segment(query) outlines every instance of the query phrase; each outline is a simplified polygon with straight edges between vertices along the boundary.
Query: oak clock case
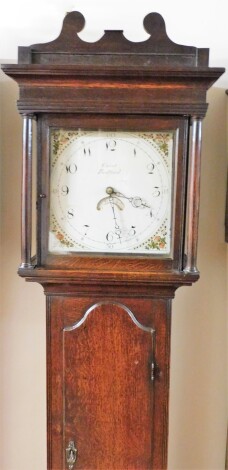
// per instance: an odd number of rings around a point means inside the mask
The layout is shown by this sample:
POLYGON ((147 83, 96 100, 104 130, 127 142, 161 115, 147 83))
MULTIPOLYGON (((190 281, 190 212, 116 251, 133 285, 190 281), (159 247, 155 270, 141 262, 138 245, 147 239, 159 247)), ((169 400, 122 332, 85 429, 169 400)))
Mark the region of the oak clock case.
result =
POLYGON ((143 25, 150 38, 136 44, 127 40, 121 31, 106 31, 99 41, 92 43, 83 42, 77 34, 83 29, 85 20, 79 12, 66 14, 60 36, 50 43, 19 47, 18 65, 4 65, 2 70, 17 81, 20 90, 18 109, 23 119, 22 232, 20 276, 43 286, 47 301, 47 470, 74 470, 167 469, 169 375, 171 320, 171 302, 178 287, 191 284, 200 278, 196 263, 197 253, 201 136, 202 120, 207 110, 206 91, 225 70, 208 67, 209 50, 175 44, 167 36, 164 21, 158 13, 147 14, 143 25), (35 120, 37 128, 37 254, 31 257, 32 209, 32 193, 33 127, 35 120))

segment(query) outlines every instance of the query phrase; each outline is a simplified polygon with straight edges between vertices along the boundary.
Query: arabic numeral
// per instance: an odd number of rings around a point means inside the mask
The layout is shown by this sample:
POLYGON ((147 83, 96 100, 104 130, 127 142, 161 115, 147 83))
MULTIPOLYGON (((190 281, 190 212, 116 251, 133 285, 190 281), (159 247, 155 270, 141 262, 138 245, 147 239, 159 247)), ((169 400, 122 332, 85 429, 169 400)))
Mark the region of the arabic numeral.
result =
POLYGON ((69 191, 69 187, 67 185, 63 185, 61 189, 62 195, 64 196, 68 195, 69 191))
POLYGON ((155 165, 153 163, 149 163, 147 166, 148 174, 154 174, 155 165))
POLYGON ((155 186, 153 190, 152 195, 154 197, 159 197, 161 195, 160 188, 156 186, 155 186))
POLYGON ((71 163, 71 164, 65 166, 66 170, 66 172, 71 174, 75 174, 77 170, 77 165, 75 163, 71 163))
POLYGON ((91 149, 88 147, 87 149, 85 146, 83 150, 84 156, 91 156, 91 149))
POLYGON ((116 150, 116 146, 117 144, 115 140, 112 139, 107 142, 106 143, 106 149, 110 151, 114 151, 116 150))
POLYGON ((84 234, 83 238, 87 236, 87 232, 88 232, 90 226, 87 224, 85 224, 84 227, 84 234))
POLYGON ((106 238, 108 242, 112 242, 114 237, 112 232, 108 232, 106 236, 106 238))
POLYGON ((74 209, 68 209, 67 213, 67 217, 68 219, 72 219, 73 218, 75 214, 74 213, 74 209))
POLYGON ((131 228, 128 233, 129 236, 134 236, 136 233, 136 229, 135 231, 136 227, 135 226, 131 226, 131 228))

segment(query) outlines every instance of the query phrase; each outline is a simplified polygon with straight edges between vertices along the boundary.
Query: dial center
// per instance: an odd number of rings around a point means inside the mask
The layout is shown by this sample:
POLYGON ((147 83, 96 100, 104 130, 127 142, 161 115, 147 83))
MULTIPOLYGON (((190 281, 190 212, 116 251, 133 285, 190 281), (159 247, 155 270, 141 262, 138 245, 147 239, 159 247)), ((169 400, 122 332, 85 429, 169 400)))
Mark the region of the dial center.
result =
POLYGON ((106 192, 108 195, 112 195, 114 192, 114 188, 111 187, 107 187, 106 190, 106 192))

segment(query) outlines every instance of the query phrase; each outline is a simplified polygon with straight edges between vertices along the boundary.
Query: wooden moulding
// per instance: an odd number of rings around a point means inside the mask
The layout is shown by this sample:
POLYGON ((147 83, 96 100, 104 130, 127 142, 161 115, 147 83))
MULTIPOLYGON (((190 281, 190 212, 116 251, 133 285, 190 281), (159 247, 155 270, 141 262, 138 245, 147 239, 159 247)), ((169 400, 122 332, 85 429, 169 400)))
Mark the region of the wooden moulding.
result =
POLYGON ((134 42, 130 41, 123 35, 123 31, 119 30, 105 31, 103 37, 99 40, 93 43, 89 43, 82 40, 77 34, 83 30, 85 23, 85 19, 81 13, 74 11, 67 14, 63 22, 62 30, 58 38, 53 41, 43 44, 36 44, 29 47, 19 47, 19 64, 76 64, 89 65, 89 68, 100 65, 105 69, 107 65, 118 66, 123 65, 125 66, 130 65, 134 67, 142 65, 146 68, 156 65, 160 65, 164 67, 175 66, 193 67, 208 66, 209 49, 198 49, 194 47, 176 44, 169 39, 166 32, 165 22, 160 14, 156 13, 151 13, 146 16, 143 23, 145 30, 150 36, 147 40, 140 42, 134 42))
POLYGON ((122 31, 106 31, 100 40, 93 43, 82 41, 77 33, 81 32, 86 22, 80 12, 72 12, 66 15, 61 33, 57 39, 48 43, 19 48, 19 65, 4 65, 3 70, 18 82, 20 89, 18 108, 21 113, 60 112, 58 113, 77 112, 104 113, 173 114, 197 115, 203 117, 206 112, 206 91, 225 69, 208 68, 209 50, 175 44, 167 35, 164 20, 158 13, 149 13, 144 20, 144 28, 150 36, 147 40, 140 42, 132 42, 125 38, 122 31))
POLYGON ((193 117, 191 125, 190 136, 189 162, 188 177, 187 213, 186 229, 186 249, 187 257, 185 269, 185 272, 195 273, 199 272, 196 265, 197 255, 198 226, 199 212, 200 188, 200 175, 201 153, 201 148, 202 120, 193 117))
POLYGON ((33 267, 31 260, 31 249, 32 227, 32 122, 33 116, 29 115, 23 115, 23 149, 22 172, 22 195, 21 228, 21 263, 20 268, 25 269, 33 267))

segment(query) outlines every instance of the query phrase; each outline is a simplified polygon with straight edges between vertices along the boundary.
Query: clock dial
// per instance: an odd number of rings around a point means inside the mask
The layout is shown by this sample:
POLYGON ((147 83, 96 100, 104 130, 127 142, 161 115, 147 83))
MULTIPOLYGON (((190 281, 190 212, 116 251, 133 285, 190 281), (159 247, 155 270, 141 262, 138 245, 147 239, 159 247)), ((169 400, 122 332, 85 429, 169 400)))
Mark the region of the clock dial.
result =
POLYGON ((171 219, 173 148, 174 132, 155 132, 91 131, 58 129, 51 132, 51 168, 49 252, 83 252, 169 254, 171 247, 171 219))

